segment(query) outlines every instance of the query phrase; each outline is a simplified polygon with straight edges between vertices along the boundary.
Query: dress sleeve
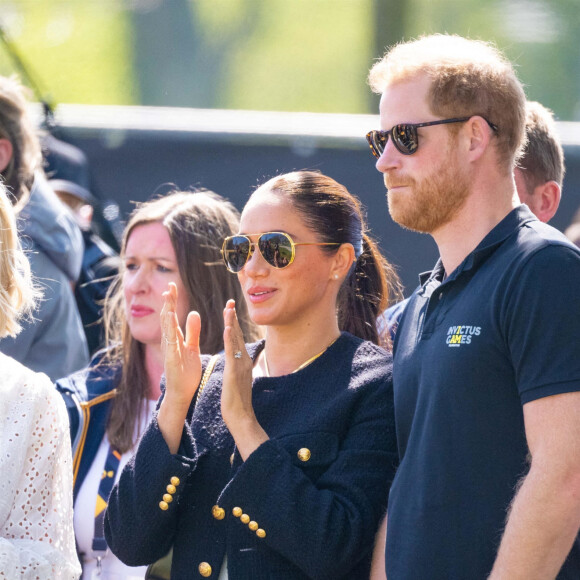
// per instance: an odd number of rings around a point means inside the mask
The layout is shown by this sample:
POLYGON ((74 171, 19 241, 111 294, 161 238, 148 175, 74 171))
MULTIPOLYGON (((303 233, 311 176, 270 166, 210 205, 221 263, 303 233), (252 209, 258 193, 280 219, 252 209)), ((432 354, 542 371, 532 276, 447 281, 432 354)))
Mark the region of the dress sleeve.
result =
POLYGON ((369 558, 380 519, 386 510, 388 493, 397 463, 396 440, 394 421, 392 383, 390 379, 365 386, 365 392, 350 418, 350 426, 334 460, 315 482, 306 473, 295 453, 280 439, 271 439, 264 443, 249 456, 224 491, 218 504, 230 513, 237 507, 260 527, 254 532, 239 515, 239 525, 248 528, 248 533, 255 534, 273 550, 292 562, 311 578, 319 580, 332 580, 339 577, 348 577, 348 572, 365 558, 369 558))
POLYGON ((8 416, 2 418, 4 425, 2 445, 5 453, 0 479, 1 492, 0 509, 0 569, 8 578, 70 580, 78 578, 81 571, 76 552, 73 525, 72 464, 67 414, 62 400, 45 375, 36 375, 16 391, 14 399, 7 408, 8 416))

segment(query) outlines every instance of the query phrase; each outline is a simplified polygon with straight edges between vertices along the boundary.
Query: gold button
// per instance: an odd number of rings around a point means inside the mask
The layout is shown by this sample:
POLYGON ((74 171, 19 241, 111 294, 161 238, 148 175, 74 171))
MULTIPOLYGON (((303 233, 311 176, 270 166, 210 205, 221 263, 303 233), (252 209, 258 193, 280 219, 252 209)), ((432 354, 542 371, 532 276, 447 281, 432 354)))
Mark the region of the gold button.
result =
POLYGON ((160 509, 164 511, 168 510, 169 505, 168 504, 168 503, 164 501, 160 501, 159 504, 160 509))
POLYGON ((309 449, 307 448, 301 448, 297 453, 298 458, 303 462, 307 462, 311 457, 311 453, 309 449))
POLYGON ((259 527, 257 522, 253 521, 250 521, 248 525, 249 529, 253 531, 256 531, 258 528, 259 527))
POLYGON ((241 516, 243 512, 241 508, 239 507, 234 507, 232 511, 232 512, 235 517, 239 517, 241 516))
POLYGON ((173 486, 179 486, 180 484, 180 480, 178 477, 174 476, 172 477, 171 477, 170 481, 173 486))
POLYGON ((264 538, 266 535, 266 531, 260 528, 256 531, 256 535, 260 538, 264 538))
POLYGON ((173 496, 169 494, 164 494, 163 496, 163 500, 168 503, 171 503, 173 500, 173 496))
POLYGON ((241 522, 245 524, 247 524, 250 522, 250 518, 249 515, 245 514, 242 514, 240 518, 241 522))
POLYGON ((233 465, 234 460, 235 452, 231 454, 230 459, 230 464, 233 465))
POLYGON ((174 494, 176 493, 176 488, 174 485, 170 484, 168 485, 167 485, 166 489, 168 493, 173 495, 174 494))
POLYGON ((213 517, 217 520, 221 520, 224 519, 225 515, 225 510, 217 505, 212 506, 212 513, 213 517))
POLYGON ((212 572, 212 569, 209 563, 205 562, 201 562, 198 567, 199 574, 203 577, 207 577, 211 576, 212 572))

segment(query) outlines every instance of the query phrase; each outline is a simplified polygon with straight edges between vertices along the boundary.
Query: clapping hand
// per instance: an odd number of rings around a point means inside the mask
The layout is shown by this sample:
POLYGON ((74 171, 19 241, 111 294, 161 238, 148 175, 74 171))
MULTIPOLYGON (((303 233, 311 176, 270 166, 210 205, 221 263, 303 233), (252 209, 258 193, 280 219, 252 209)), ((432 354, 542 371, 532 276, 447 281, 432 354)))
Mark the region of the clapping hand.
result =
POLYGON ((166 381, 165 395, 159 411, 158 422, 165 440, 173 454, 178 449, 187 412, 199 385, 201 376, 201 362, 199 344, 201 325, 200 315, 196 312, 190 312, 187 318, 185 338, 180 327, 176 312, 177 300, 177 288, 174 283, 170 283, 167 291, 163 294, 164 302, 161 314, 161 326, 163 331, 162 346, 164 353, 164 365, 166 381))
POLYGON ((221 405, 222 417, 234 439, 239 452, 244 460, 262 443, 269 438, 257 421, 252 404, 252 376, 253 362, 246 351, 243 334, 236 315, 234 300, 229 300, 224 311, 224 337, 225 359, 221 405))

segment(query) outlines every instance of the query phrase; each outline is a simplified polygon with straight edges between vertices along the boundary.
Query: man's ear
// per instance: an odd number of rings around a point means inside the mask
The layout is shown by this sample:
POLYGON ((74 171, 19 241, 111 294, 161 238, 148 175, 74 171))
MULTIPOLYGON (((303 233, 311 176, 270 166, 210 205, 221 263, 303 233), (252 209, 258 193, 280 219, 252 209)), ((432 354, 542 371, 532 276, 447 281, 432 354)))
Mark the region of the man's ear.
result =
POLYGON ((534 188, 534 196, 538 201, 536 204, 536 211, 534 212, 540 221, 546 223, 550 221, 558 209, 561 197, 561 187, 554 181, 549 181, 534 188))
POLYGON ((0 138, 0 173, 4 171, 8 166, 12 158, 13 154, 13 147, 11 143, 8 139, 0 138))
POLYGON ((475 115, 466 122, 466 127, 468 142, 470 160, 476 160, 484 154, 488 147, 493 131, 485 119, 481 116, 475 115))

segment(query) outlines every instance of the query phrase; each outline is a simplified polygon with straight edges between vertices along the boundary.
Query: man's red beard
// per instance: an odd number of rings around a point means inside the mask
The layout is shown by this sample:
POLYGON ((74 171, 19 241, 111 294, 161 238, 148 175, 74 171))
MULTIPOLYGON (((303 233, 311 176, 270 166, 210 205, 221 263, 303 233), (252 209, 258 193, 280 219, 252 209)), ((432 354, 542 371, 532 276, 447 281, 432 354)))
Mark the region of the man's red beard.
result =
POLYGON ((463 205, 468 195, 468 181, 466 175, 462 173, 449 154, 446 161, 431 175, 424 178, 419 182, 408 175, 402 174, 385 174, 384 179, 387 190, 387 199, 390 214, 394 221, 406 228, 423 233, 432 233, 450 221, 463 205), (403 190, 394 189, 398 186, 406 186, 403 190))

